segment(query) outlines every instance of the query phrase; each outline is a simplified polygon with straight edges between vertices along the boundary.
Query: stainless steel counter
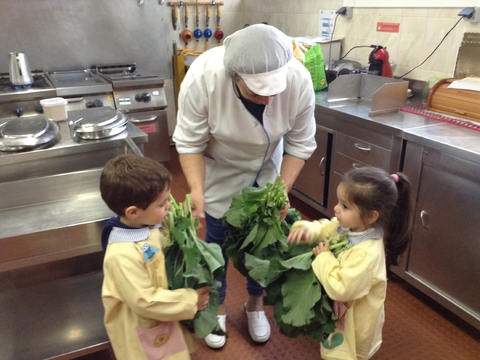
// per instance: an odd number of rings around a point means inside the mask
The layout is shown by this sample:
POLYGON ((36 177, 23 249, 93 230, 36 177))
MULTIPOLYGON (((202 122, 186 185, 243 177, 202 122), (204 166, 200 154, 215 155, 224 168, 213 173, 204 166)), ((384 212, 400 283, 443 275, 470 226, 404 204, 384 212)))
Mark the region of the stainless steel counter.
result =
MULTIPOLYGON (((473 326, 480 330, 480 309, 478 302, 480 284, 478 279, 480 254, 478 247, 480 228, 477 218, 480 210, 480 132, 475 130, 401 111, 394 113, 370 116, 370 102, 361 100, 344 100, 337 102, 327 102, 327 92, 317 92, 316 97, 316 120, 318 125, 326 127, 333 137, 328 207, 318 207, 319 211, 330 212, 327 216, 333 216, 332 204, 336 201, 336 189, 342 175, 357 163, 380 167, 392 173, 400 170, 409 177, 414 198, 413 235, 409 250, 404 255, 399 265, 390 270, 473 326), (358 153, 354 149, 356 143, 369 142, 369 155, 384 154, 385 159, 358 153), (452 251, 452 239, 456 239, 455 244, 452 251)), ((417 105, 415 99, 406 105, 417 105)))
POLYGON ((103 253, 101 246, 101 232, 106 220, 114 214, 102 201, 99 189, 100 173, 108 160, 120 154, 141 149, 148 140, 148 135, 132 124, 121 134, 101 140, 73 140, 65 120, 60 125, 60 133, 55 144, 51 148, 19 153, 0 153, 0 334, 0 359, 10 360, 49 359, 72 359, 108 347, 108 340, 103 323, 103 306, 101 300, 102 269, 103 253))
MULTIPOLYGON (((331 123, 334 119, 317 119, 318 124, 336 129, 340 126, 347 126, 351 122, 367 127, 371 127, 389 134, 399 136, 406 140, 429 147, 476 162, 480 163, 480 132, 417 115, 401 111, 395 113, 370 116, 370 102, 362 100, 355 101, 351 100, 328 103, 328 91, 318 91, 316 95, 316 105, 322 107, 322 112, 338 116, 341 112, 341 118, 346 120, 346 124, 331 123)), ((413 105, 420 104, 418 100, 408 100, 407 105, 413 105)))
POLYGON ((0 272, 90 253, 101 250, 99 239, 103 223, 113 215, 101 198, 99 188, 100 173, 106 161, 125 151, 126 139, 141 146, 149 139, 146 134, 130 123, 126 131, 116 136, 100 140, 85 140, 75 141, 71 138, 67 124, 61 121, 61 130, 59 142, 48 149, 18 153, 3 153, 0 157, 0 192, 2 196, 0 207, 0 243, 2 250, 0 254, 0 272))

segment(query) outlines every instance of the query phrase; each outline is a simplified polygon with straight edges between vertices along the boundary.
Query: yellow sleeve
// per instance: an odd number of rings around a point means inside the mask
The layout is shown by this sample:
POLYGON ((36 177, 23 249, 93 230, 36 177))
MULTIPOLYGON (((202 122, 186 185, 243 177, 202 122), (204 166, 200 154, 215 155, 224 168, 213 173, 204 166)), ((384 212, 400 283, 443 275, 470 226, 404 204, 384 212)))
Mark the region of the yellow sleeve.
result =
POLYGON ((176 321, 188 319, 193 319, 197 311, 198 293, 192 289, 184 289, 170 290, 159 285, 166 278, 166 274, 163 255, 158 256, 158 263, 150 265, 156 267, 155 279, 150 278, 143 259, 143 254, 137 251, 132 243, 114 244, 106 250, 111 252, 107 254, 104 264, 105 280, 109 282, 105 289, 109 289, 110 296, 120 299, 135 313, 141 317, 163 321, 176 321))
POLYGON ((357 245, 341 253, 337 259, 331 252, 324 252, 319 254, 312 263, 312 269, 330 298, 334 300, 348 302, 362 297, 368 294, 373 283, 373 262, 370 254, 357 245))
POLYGON ((336 217, 334 217, 330 220, 325 218, 319 220, 311 221, 301 220, 294 223, 290 231, 293 231, 302 228, 307 228, 310 234, 310 244, 315 245, 337 235, 337 228, 339 227, 339 223, 336 217))

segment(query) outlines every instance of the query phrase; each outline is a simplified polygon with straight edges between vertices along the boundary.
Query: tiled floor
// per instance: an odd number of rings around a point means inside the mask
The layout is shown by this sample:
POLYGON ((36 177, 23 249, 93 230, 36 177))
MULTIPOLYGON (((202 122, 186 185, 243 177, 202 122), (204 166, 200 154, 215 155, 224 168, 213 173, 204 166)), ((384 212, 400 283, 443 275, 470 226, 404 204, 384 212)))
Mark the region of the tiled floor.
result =
MULTIPOLYGON (((399 278, 390 278, 388 285, 386 307, 386 321, 383 332, 384 343, 372 360, 475 360, 480 358, 480 332, 469 325, 409 285, 399 278)), ((227 295, 227 329, 229 336, 226 346, 222 350, 216 351, 209 349, 202 340, 198 340, 199 348, 192 356, 192 360, 313 360, 320 360, 318 342, 303 337, 291 339, 280 334, 273 322, 272 309, 267 307, 266 312, 272 326, 272 337, 265 345, 257 346, 249 338, 246 319, 243 309, 243 304, 246 300, 245 279, 230 265, 228 276, 229 289, 227 295)), ((188 188, 179 166, 176 152, 172 147, 172 160, 166 164, 174 178, 172 194, 179 201, 183 200, 188 188)), ((292 197, 291 201, 294 207, 301 211, 305 218, 315 219, 320 215, 292 197)), ((111 352, 107 350, 81 359, 85 360, 115 359, 111 352)))

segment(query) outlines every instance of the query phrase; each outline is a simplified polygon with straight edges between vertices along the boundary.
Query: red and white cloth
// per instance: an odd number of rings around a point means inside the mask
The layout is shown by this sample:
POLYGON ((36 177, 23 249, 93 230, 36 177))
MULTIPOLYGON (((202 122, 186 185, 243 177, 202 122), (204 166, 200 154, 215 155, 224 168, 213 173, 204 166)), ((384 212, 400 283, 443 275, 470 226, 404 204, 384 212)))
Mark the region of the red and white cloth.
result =
POLYGON ((334 312, 338 319, 337 324, 336 322, 336 327, 341 330, 345 330, 345 315, 348 309, 348 303, 344 302, 336 301, 334 301, 334 312))

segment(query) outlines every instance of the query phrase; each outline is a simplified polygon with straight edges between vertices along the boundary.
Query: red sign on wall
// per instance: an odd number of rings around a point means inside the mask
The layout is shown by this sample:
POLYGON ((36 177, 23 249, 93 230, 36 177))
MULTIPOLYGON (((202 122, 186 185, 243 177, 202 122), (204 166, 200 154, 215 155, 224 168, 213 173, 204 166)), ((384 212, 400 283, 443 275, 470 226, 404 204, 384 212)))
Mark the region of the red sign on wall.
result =
POLYGON ((398 33, 400 24, 399 23, 379 22, 378 21, 376 29, 378 33, 379 32, 387 32, 398 33))

